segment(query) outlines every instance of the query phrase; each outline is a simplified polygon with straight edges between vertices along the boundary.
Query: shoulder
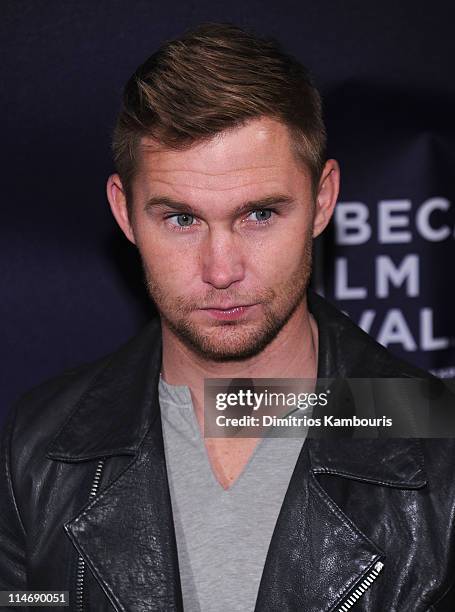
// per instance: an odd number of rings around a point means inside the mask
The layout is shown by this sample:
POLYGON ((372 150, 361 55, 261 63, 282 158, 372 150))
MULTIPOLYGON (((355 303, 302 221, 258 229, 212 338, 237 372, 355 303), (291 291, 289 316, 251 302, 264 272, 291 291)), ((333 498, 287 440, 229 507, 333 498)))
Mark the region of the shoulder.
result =
POLYGON ((309 308, 317 321, 319 332, 320 363, 327 371, 327 376, 340 375, 349 377, 394 378, 408 377, 417 378, 434 378, 430 373, 395 356, 357 325, 345 314, 324 298, 312 291, 308 291, 308 298, 309 308))
POLYGON ((9 436, 14 439, 14 449, 23 449, 29 454, 37 452, 39 447, 45 448, 49 442, 65 424, 75 408, 106 370, 112 367, 126 368, 143 354, 150 343, 160 341, 159 326, 156 321, 152 321, 142 330, 138 334, 114 351, 94 361, 66 371, 44 382, 21 395, 10 410, 5 421, 4 436, 9 436))
POLYGON ((441 380, 430 373, 395 356, 360 328, 347 316, 323 298, 312 292, 309 296, 309 308, 317 320, 320 336, 318 369, 320 378, 338 378, 342 381, 348 379, 369 379, 368 389, 374 390, 374 395, 384 411, 388 409, 399 424, 412 415, 413 425, 424 439, 422 443, 432 458, 440 457, 443 464, 449 457, 444 458, 445 454, 452 454, 452 462, 455 449, 455 404, 454 385, 445 380, 441 380))

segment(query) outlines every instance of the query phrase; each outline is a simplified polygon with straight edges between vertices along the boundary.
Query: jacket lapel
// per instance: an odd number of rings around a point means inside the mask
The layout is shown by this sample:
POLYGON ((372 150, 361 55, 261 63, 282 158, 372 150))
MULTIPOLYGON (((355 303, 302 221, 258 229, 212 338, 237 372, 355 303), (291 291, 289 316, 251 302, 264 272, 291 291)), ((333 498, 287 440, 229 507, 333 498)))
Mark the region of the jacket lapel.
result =
POLYGON ((272 538, 262 577, 255 610, 259 612, 276 612, 284 610, 304 610, 308 612, 320 612, 332 610, 364 575, 369 572, 376 562, 384 557, 384 552, 366 537, 342 512, 321 487, 312 473, 310 458, 305 444, 291 480, 272 538))
POLYGON ((177 552, 166 468, 158 394, 158 383, 161 364, 161 338, 159 322, 153 321, 147 329, 122 349, 101 369, 59 433, 49 447, 47 455, 51 459, 77 463, 109 457, 117 465, 122 465, 108 485, 102 486, 98 494, 71 520, 64 525, 67 534, 116 610, 140 611, 151 610, 182 610, 182 603, 177 552), (122 462, 115 457, 124 455, 122 462))
POLYGON ((179 573, 173 522, 162 443, 161 424, 157 422, 145 439, 137 456, 128 467, 108 488, 104 490, 77 516, 64 526, 67 533, 117 610, 140 611, 182 610, 179 573))
POLYGON ((365 534, 355 522, 355 516, 348 517, 319 481, 318 475, 330 474, 339 482, 332 484, 338 491, 343 486, 349 492, 349 482, 353 480, 402 489, 417 489, 427 484, 420 460, 419 440, 340 440, 308 439, 304 445, 292 476, 270 545, 261 581, 255 612, 280 612, 284 610, 304 610, 308 612, 326 612, 338 610, 349 594, 366 578, 378 561, 385 561, 389 551, 382 549, 365 534))
MULTIPOLYGON (((335 489, 349 491, 349 481, 370 483, 380 487, 415 489, 425 486, 426 480, 419 439, 354 439, 350 437, 318 438, 314 431, 304 444, 291 479, 271 541, 260 585, 255 612, 281 612, 285 610, 304 610, 308 612, 328 612, 339 610, 346 599, 370 573, 378 562, 385 560, 389 551, 380 549, 355 523, 355 517, 348 517, 320 482, 320 475, 330 475, 338 481, 331 484, 335 489)), ((362 363, 364 344, 362 332, 351 333, 352 324, 317 295, 309 292, 308 297, 309 307, 317 321, 319 334, 318 379, 371 376, 381 376, 378 364, 362 363)), ((337 400, 332 405, 334 410, 351 412, 350 398, 343 383, 337 386, 337 400)), ((383 377, 395 375, 384 371, 383 377)))

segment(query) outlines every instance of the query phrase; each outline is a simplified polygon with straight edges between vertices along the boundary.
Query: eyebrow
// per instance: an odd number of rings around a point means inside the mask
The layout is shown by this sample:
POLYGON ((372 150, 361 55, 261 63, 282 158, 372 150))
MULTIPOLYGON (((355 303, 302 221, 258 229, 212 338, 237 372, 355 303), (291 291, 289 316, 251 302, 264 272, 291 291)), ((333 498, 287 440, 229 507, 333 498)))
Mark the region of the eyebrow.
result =
MULTIPOLYGON (((293 203, 295 199, 285 194, 276 193, 256 200, 248 200, 239 205, 232 211, 235 216, 251 210, 267 208, 274 206, 285 207, 293 203)), ((156 195, 148 199, 144 207, 146 212, 152 209, 157 208, 172 210, 176 212, 191 214, 197 216, 202 216, 202 212, 195 207, 185 202, 177 200, 167 196, 160 196, 156 195)))

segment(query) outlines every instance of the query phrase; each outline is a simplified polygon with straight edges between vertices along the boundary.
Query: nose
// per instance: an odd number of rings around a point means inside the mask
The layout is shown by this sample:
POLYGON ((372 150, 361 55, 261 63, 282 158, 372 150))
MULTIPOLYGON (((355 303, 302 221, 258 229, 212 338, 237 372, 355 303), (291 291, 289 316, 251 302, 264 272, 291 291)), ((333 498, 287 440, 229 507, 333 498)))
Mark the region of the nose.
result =
POLYGON ((245 271, 241 246, 238 237, 234 235, 228 229, 223 231, 211 231, 207 236, 202 248, 202 280, 207 283, 218 289, 223 289, 228 287, 235 282, 243 280, 245 271))

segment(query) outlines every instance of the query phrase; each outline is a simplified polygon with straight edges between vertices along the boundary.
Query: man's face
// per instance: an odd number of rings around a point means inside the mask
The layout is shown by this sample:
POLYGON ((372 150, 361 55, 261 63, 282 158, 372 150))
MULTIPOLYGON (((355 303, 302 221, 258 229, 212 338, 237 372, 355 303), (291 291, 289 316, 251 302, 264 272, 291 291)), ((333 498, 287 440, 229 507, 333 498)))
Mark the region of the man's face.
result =
POLYGON ((142 141, 139 167, 133 183, 133 212, 130 220, 131 236, 140 251, 149 291, 160 313, 163 325, 190 349, 207 359, 218 361, 249 358, 263 350, 302 306, 310 274, 314 213, 310 174, 296 158, 286 126, 270 118, 260 118, 185 150, 175 151, 167 150, 147 139, 142 141))

